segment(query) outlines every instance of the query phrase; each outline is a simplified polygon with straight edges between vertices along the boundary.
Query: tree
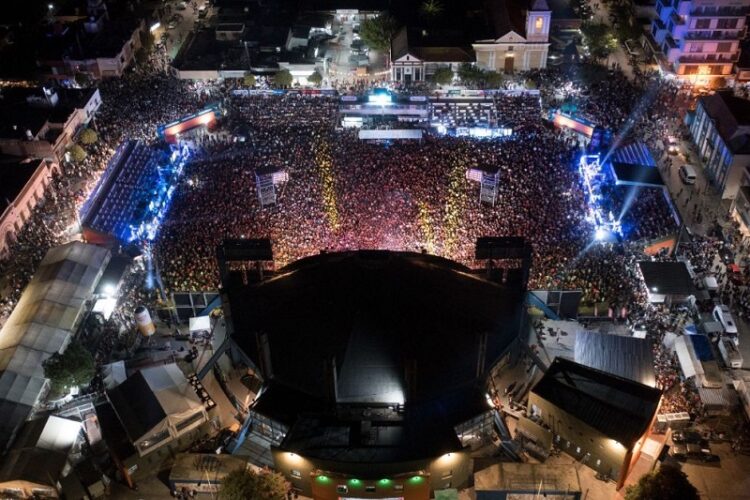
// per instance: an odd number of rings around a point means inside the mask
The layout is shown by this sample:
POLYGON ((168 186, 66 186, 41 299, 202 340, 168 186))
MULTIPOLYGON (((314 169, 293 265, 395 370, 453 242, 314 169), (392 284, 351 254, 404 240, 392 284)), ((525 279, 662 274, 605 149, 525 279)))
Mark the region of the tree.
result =
POLYGON ((441 67, 436 69, 435 73, 433 75, 433 79, 436 84, 441 85, 446 85, 451 83, 454 77, 454 71, 449 67, 441 67))
POLYGON ((380 15, 365 20, 361 23, 360 30, 360 36, 366 45, 376 50, 384 51, 388 49, 392 38, 398 26, 397 21, 387 13, 381 13, 380 15))
POLYGON ((90 76, 86 73, 81 72, 78 72, 74 75, 74 79, 76 83, 79 87, 86 87, 90 84, 91 80, 90 76))
POLYGON ((483 80, 487 88, 495 89, 500 87, 503 81, 503 75, 496 71, 486 71, 483 75, 483 80))
POLYGON ((141 31, 139 37, 140 35, 141 46, 147 53, 151 51, 153 47, 155 40, 153 34, 149 31, 141 31))
POLYGON ((79 139, 81 143, 85 145, 90 145, 96 143, 98 139, 97 133, 93 129, 87 128, 81 132, 79 139))
POLYGON ((669 465, 662 465, 659 469, 642 476, 636 484, 630 486, 626 489, 625 500, 649 500, 653 499, 668 500, 699 500, 698 490, 688 481, 686 474, 676 467, 669 465))
POLYGON ((250 87, 254 87, 256 83, 256 81, 255 76, 251 74, 248 74, 244 76, 243 82, 245 86, 250 87))
POLYGON ((288 490, 288 486, 283 476, 275 472, 267 472, 257 473, 252 470, 238 469, 229 473, 222 479, 221 486, 219 493, 220 500, 280 500, 285 498, 288 490))
POLYGON ((142 47, 136 51, 134 56, 137 64, 142 65, 148 62, 148 54, 146 50, 142 47))
POLYGON ((581 31, 585 37, 587 46, 592 57, 596 59, 606 59, 613 51, 617 49, 617 41, 610 27, 602 23, 596 23, 589 21, 585 21, 581 27, 581 31))
POLYGON ((483 71, 474 65, 470 63, 463 63, 459 68, 458 75, 462 82, 467 85, 477 85, 483 82, 483 71))
POLYGON ((443 11, 443 7, 442 3, 438 0, 424 0, 420 7, 420 11, 425 17, 432 18, 438 16, 443 11))
POLYGON ((69 153, 73 163, 80 163, 84 161, 87 155, 85 150, 78 144, 74 144, 68 148, 67 152, 69 153))
POLYGON ((274 79, 274 83, 277 87, 281 88, 285 88, 291 86, 293 82, 293 77, 289 71, 290 70, 283 69, 275 74, 274 79))
POLYGON ((319 72, 316 69, 307 79, 310 83, 316 86, 320 86, 320 83, 321 85, 323 79, 319 72))
POLYGON ((55 353, 43 363, 45 377, 50 380, 52 390, 57 393, 63 393, 72 388, 89 383, 95 374, 95 367, 94 360, 90 352, 77 340, 73 340, 68 346, 64 353, 55 353))

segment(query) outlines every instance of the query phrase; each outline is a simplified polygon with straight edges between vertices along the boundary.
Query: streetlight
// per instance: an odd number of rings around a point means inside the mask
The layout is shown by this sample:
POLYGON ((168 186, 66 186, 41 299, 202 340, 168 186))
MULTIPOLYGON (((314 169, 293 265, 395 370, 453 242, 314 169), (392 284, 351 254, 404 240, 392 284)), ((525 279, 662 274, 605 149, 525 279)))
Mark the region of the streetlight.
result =
POLYGON ((51 3, 49 3, 48 6, 47 5, 49 11, 52 11, 54 9, 54 5, 51 3))

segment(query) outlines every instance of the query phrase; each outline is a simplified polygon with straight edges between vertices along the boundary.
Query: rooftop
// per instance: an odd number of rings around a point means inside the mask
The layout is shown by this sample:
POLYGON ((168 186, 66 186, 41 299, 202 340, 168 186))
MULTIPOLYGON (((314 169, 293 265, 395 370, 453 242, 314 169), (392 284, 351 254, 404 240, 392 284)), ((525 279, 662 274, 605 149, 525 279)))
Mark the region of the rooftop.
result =
POLYGON ((583 331, 576 334, 575 347, 575 361, 583 365, 635 381, 652 387, 656 385, 653 356, 650 343, 645 339, 609 334, 583 331))
POLYGON ((532 392, 564 411, 629 449, 647 430, 657 410, 661 397, 661 391, 640 383, 561 358, 555 358, 552 364, 539 382, 533 387, 532 392))
POLYGON ((277 271, 274 276, 258 284, 242 285, 241 276, 231 275, 227 285, 235 341, 256 364, 273 373, 254 410, 292 427, 281 447, 328 459, 342 461, 384 461, 414 459, 446 449, 461 449, 452 427, 487 410, 483 375, 516 338, 520 327, 522 291, 484 280, 460 264, 434 256, 404 252, 362 251, 325 254, 303 259, 277 271), (267 335, 268 355, 261 355, 256 331, 267 335), (486 350, 480 352, 480 336, 487 334, 486 350), (403 403, 406 411, 396 411, 403 403))
POLYGON ((687 267, 684 262, 675 261, 671 262, 641 261, 638 264, 646 286, 651 293, 655 293, 669 295, 682 295, 686 296, 694 293, 695 287, 687 267))
POLYGON ((714 121, 717 129, 724 142, 733 154, 750 154, 750 100, 734 96, 731 91, 721 91, 707 96, 701 97, 700 101, 707 113, 714 121))
POLYGON ((40 160, 23 162, 0 158, 0 207, 4 210, 7 206, 15 201, 34 174, 40 165, 40 160))

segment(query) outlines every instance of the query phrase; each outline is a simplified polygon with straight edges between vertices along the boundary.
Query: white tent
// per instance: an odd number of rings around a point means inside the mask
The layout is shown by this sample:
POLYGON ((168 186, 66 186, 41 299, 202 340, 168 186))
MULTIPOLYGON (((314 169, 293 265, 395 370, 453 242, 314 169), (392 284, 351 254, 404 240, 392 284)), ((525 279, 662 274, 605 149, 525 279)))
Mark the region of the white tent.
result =
MULTIPOLYGON (((0 332, 0 400, 31 406, 36 404, 46 384, 42 362, 55 353, 64 352, 84 311, 85 302, 90 298, 110 258, 110 250, 78 242, 72 242, 49 250, 40 264, 34 276, 0 332)), ((17 429, 23 420, 14 423, 4 422, 0 445, 12 437, 13 429, 17 429)))
POLYGON ((699 362, 695 358, 694 354, 692 354, 692 345, 688 345, 685 336, 676 337, 674 344, 680 366, 685 377, 688 378, 703 374, 702 368, 699 362))

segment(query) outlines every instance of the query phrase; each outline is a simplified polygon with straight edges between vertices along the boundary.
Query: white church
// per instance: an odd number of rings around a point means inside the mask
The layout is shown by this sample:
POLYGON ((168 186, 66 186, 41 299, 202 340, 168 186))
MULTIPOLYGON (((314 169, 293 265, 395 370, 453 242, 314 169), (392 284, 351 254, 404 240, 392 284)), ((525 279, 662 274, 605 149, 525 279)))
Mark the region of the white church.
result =
POLYGON ((545 68, 549 49, 549 35, 551 20, 551 11, 545 0, 492 0, 487 2, 491 24, 494 28, 494 38, 479 40, 472 44, 478 66, 483 69, 510 73, 532 69, 545 68))

